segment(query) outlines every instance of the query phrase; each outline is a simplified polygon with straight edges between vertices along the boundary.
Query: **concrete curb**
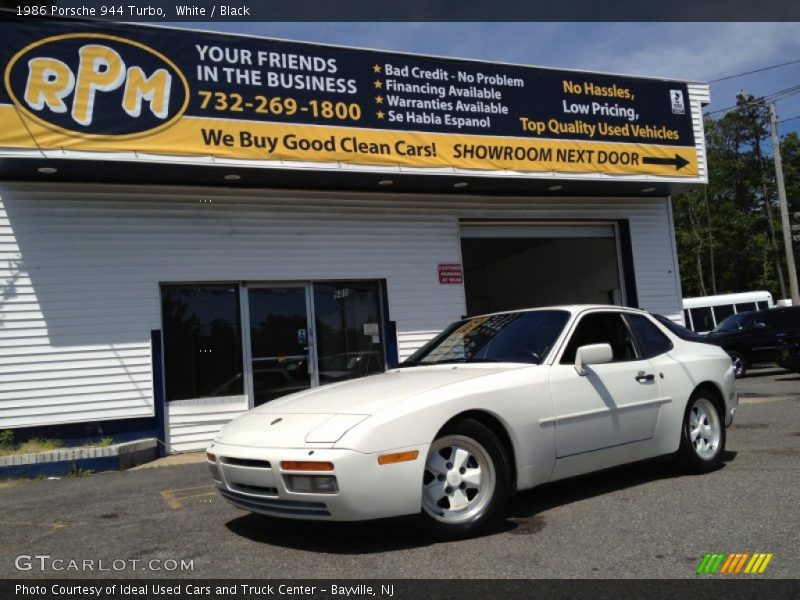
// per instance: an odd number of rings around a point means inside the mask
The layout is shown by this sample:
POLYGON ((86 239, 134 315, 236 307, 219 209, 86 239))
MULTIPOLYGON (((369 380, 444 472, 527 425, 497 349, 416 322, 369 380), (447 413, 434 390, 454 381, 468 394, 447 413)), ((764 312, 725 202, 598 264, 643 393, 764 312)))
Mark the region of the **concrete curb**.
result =
POLYGON ((5 456, 0 458, 0 479, 15 477, 35 477, 45 475, 64 475, 75 469, 98 471, 125 469, 157 459, 157 438, 145 438, 143 439, 100 447, 68 447, 46 452, 5 456))
POLYGON ((137 470, 168 467, 189 464, 198 464, 203 463, 207 460, 205 451, 192 452, 176 454, 172 454, 134 467, 130 470, 137 470))

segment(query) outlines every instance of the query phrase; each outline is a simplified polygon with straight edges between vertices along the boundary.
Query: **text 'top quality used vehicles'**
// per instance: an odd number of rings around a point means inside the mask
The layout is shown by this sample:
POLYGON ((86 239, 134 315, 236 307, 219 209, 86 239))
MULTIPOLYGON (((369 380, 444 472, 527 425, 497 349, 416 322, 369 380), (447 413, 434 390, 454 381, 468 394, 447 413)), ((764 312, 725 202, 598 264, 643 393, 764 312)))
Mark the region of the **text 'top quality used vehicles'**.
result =
POLYGON ((208 450, 208 466, 222 496, 241 509, 282 517, 329 520, 362 520, 419 513, 438 537, 457 537, 479 533, 501 517, 509 494, 547 482, 674 452, 690 470, 702 472, 718 466, 738 402, 731 359, 720 347, 683 339, 644 311, 608 306, 566 306, 491 314, 455 322, 397 368, 381 374, 304 391, 259 406, 224 427, 208 450))

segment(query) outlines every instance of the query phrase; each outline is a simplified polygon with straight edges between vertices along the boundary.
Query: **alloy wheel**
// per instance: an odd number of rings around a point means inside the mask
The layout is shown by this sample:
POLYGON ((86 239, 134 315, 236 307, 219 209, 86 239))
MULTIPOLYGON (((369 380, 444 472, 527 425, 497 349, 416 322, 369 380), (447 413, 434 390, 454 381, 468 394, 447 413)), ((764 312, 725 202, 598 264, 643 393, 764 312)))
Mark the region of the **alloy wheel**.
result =
POLYGON ((488 507, 494 493, 496 477, 494 465, 487 451, 473 439, 458 435, 448 435, 434 441, 429 452, 425 467, 423 482, 423 510, 434 519, 449 524, 462 523, 476 519, 482 515, 488 507))
POLYGON ((744 372, 744 361, 742 357, 738 355, 732 355, 731 359, 734 371, 736 378, 741 377, 744 372))
POLYGON ((721 435, 721 425, 717 409, 711 401, 702 397, 695 400, 688 415, 689 421, 689 440, 697 456, 704 460, 711 460, 719 450, 721 435))

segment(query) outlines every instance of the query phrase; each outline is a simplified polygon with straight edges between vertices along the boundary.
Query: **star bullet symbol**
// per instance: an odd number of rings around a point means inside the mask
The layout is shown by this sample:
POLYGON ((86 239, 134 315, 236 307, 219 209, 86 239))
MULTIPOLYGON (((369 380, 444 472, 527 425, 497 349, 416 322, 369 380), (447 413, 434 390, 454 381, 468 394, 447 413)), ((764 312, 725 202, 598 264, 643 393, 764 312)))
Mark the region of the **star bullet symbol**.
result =
POLYGON ((381 67, 379 64, 375 64, 373 67, 373 72, 376 73, 381 73, 381 67))
POLYGON ((376 115, 379 120, 383 120, 385 115, 383 111, 377 111, 376 115))
POLYGON ((381 95, 377 95, 376 97, 375 95, 375 102, 378 104, 383 104, 383 98, 381 95))
POLYGON ((381 81, 379 80, 375 80, 374 83, 374 87, 377 89, 381 89, 383 85, 381 81))

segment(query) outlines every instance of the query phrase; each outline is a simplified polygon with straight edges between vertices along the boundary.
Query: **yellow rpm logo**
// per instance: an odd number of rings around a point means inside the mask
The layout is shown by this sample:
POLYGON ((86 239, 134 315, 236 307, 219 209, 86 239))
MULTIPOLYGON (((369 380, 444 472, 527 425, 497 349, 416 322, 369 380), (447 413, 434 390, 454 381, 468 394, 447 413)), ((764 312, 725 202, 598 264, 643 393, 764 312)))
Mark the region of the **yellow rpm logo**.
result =
POLYGON ((176 65, 161 53, 141 43, 116 36, 93 33, 76 33, 49 37, 28 45, 13 56, 5 70, 4 81, 8 94, 23 115, 44 126, 69 136, 116 139, 146 135, 165 129, 176 122, 186 110, 190 96, 188 82, 176 65))

